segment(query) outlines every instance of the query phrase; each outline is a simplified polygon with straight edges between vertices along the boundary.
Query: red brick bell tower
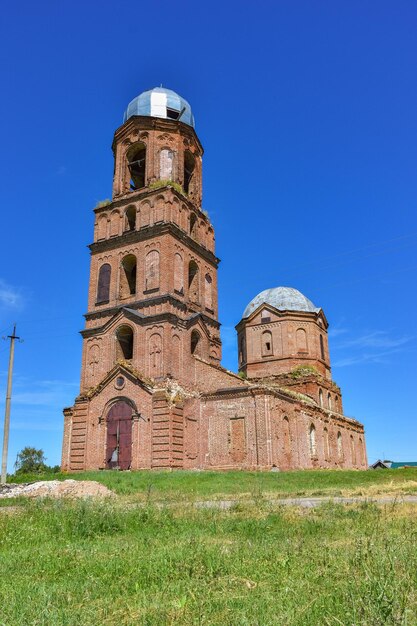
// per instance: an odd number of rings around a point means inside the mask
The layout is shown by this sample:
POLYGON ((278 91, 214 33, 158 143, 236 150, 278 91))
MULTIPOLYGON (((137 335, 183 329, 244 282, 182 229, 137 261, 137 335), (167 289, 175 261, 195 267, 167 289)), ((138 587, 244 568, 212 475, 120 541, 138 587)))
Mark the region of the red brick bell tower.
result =
MULTIPOLYGON (((69 469, 81 469, 89 466, 112 467, 111 461, 87 448, 94 439, 88 432, 92 398, 105 395, 98 411, 100 424, 112 403, 127 401, 133 413, 140 413, 137 382, 127 398, 126 381, 129 375, 141 380, 159 381, 171 377, 188 387, 195 383, 195 355, 213 364, 219 364, 221 356, 217 298, 217 259, 214 253, 214 230, 206 213, 201 210, 203 148, 194 129, 194 120, 189 104, 170 89, 157 88, 140 95, 129 104, 122 126, 116 130, 112 146, 114 157, 113 201, 99 204, 95 209, 94 242, 90 245, 91 263, 88 304, 83 340, 80 396, 71 411, 82 409, 84 426, 72 429, 72 441, 64 445, 63 466, 69 469)), ((93 444, 110 450, 112 444, 107 441, 93 444)), ((120 433, 113 424, 114 435, 120 438, 120 433)), ((127 466, 132 466, 131 454, 127 466)))

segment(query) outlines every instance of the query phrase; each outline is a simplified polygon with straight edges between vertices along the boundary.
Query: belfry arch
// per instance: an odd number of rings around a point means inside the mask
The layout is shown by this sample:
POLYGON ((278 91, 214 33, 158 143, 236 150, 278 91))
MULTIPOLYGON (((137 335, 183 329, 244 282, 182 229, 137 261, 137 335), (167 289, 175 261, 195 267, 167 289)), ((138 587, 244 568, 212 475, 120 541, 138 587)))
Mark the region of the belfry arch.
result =
POLYGON ((140 142, 137 142, 129 148, 126 154, 127 160, 127 164, 130 174, 130 190, 136 190, 145 187, 146 181, 146 145, 140 142))

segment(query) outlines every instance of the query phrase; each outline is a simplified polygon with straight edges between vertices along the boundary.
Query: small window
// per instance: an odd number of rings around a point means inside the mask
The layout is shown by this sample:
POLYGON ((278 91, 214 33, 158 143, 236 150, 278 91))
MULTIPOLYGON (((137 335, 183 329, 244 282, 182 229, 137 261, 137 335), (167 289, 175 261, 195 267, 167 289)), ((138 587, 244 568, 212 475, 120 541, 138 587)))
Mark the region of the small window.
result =
POLYGON ((199 280, 199 268, 196 262, 192 260, 189 264, 188 281, 188 295, 190 300, 194 302, 199 303, 200 299, 199 280))
POLYGON ((273 350, 272 335, 270 331, 266 331, 262 333, 262 356, 269 356, 273 355, 273 350))
POLYGON ((324 446, 325 458, 326 460, 330 460, 330 453, 329 436, 328 429, 325 427, 323 432, 324 436, 324 446))
POLYGON ((331 412, 332 409, 332 400, 331 395, 332 394, 328 393, 328 407, 331 412))
POLYGON ((342 437, 340 430, 337 435, 337 444, 338 458, 341 459, 342 459, 343 454, 343 450, 342 437))
POLYGON ((321 389, 319 391, 319 403, 320 407, 323 407, 323 393, 321 389))
POLYGON ((197 217, 195 213, 191 213, 190 216, 189 224, 189 228, 190 236, 195 239, 197 235, 197 230, 198 226, 197 217))
POLYGON ((316 455, 316 430, 313 424, 311 424, 309 431, 309 441, 310 453, 311 457, 315 457, 316 455))
POLYGON ((325 360, 324 344, 323 337, 320 333, 320 349, 321 359, 324 360, 325 360))
POLYGON ((166 111, 167 115, 167 118, 175 120, 179 119, 180 113, 181 112, 167 107, 166 111))
POLYGON ((124 377, 120 376, 118 378, 117 376, 115 383, 115 387, 118 389, 122 389, 124 386, 125 385, 125 381, 124 377))
POLYGON ((191 334, 191 344, 190 349, 191 347, 191 354, 200 355, 200 347, 201 337, 198 331, 194 330, 193 330, 191 334))

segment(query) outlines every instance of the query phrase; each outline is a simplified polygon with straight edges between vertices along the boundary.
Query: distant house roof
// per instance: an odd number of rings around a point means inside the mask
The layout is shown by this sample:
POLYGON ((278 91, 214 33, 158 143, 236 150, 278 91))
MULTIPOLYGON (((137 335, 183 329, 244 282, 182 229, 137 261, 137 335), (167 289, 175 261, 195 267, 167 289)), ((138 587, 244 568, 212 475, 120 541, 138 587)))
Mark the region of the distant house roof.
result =
POLYGON ((391 463, 391 467, 392 469, 396 469, 406 467, 417 467, 417 461, 413 461, 415 462, 393 462, 391 463))
POLYGON ((390 469, 392 465, 392 462, 388 461, 383 461, 379 459, 377 461, 369 466, 369 469, 390 469))

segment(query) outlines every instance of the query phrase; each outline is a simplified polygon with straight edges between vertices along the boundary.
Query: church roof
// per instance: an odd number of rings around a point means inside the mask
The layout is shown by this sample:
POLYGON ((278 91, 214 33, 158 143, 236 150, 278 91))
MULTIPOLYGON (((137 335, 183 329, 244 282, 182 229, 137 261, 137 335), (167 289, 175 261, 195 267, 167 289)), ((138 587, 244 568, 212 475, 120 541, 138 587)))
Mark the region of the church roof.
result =
POLYGON ((301 292, 294 288, 288 287, 276 287, 263 291, 250 301, 245 310, 242 317, 247 319, 261 304, 268 304, 277 309, 283 311, 288 311, 311 312, 318 313, 320 310, 305 296, 301 292))
POLYGON ((178 119, 182 122, 194 128, 195 124, 191 108, 188 102, 177 93, 169 89, 161 87, 156 87, 142 93, 136 97, 129 103, 124 115, 123 122, 126 122, 131 116, 146 116, 170 119, 178 119))

